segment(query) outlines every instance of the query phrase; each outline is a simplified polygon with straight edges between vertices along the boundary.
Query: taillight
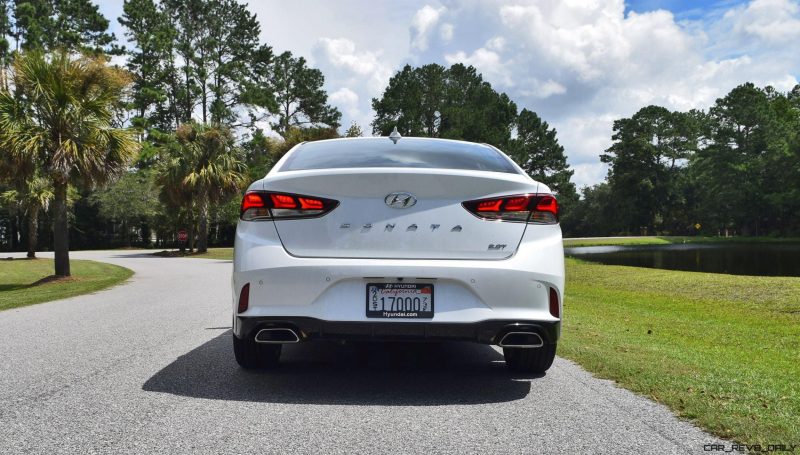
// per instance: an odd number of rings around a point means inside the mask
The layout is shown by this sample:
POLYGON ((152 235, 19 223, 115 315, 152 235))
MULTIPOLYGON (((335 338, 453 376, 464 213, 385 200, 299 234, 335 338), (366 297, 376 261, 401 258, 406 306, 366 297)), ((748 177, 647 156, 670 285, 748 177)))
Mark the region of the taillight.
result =
POLYGON ((246 192, 242 201, 240 211, 240 219, 247 221, 277 219, 313 218, 323 216, 338 206, 339 202, 334 200, 316 197, 286 193, 268 192, 256 192, 246 192))
POLYGON ((552 194, 526 194, 484 199, 464 202, 462 206, 476 216, 483 219, 542 224, 558 224, 559 215, 558 202, 552 194))

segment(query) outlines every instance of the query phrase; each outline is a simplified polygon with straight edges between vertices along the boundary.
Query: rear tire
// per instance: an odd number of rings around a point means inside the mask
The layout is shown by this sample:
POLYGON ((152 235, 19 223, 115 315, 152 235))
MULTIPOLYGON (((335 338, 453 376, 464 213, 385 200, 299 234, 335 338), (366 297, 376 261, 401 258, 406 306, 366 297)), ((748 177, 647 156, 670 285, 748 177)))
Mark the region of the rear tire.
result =
POLYGON ((268 369, 276 367, 279 363, 282 348, 282 344, 272 344, 258 343, 251 339, 241 339, 233 335, 233 344, 235 357, 238 364, 243 368, 249 370, 253 370, 268 369))
POLYGON ((541 374, 548 370, 552 364, 556 353, 557 344, 545 344, 539 348, 503 348, 504 357, 508 368, 512 371, 522 373, 536 373, 541 374))

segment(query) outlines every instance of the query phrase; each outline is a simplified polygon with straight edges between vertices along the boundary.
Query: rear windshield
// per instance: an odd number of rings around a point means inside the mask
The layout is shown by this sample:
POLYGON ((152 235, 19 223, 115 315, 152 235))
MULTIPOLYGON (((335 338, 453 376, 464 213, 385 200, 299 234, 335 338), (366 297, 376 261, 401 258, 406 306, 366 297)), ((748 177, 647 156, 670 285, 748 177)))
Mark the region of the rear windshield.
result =
POLYGON ((372 167, 395 168, 433 168, 488 171, 518 174, 518 172, 508 158, 489 146, 464 142, 410 138, 402 138, 395 145, 389 138, 377 138, 340 141, 336 140, 305 143, 294 151, 279 170, 283 171, 340 168, 359 168, 372 167))

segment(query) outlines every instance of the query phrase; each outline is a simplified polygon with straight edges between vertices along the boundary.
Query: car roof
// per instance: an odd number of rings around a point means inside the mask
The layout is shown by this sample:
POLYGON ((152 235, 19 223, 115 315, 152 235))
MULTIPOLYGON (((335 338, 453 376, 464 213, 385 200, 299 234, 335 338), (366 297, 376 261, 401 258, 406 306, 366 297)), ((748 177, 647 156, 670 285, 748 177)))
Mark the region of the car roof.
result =
MULTIPOLYGON (((479 143, 462 140, 439 138, 409 136, 407 137, 401 137, 396 140, 395 144, 410 148, 423 149, 428 145, 433 144, 450 144, 454 147, 478 147, 494 149, 494 147, 485 143, 479 143)), ((391 144, 394 139, 387 136, 371 136, 369 137, 357 137, 328 139, 305 142, 299 145, 304 147, 312 145, 329 146, 339 143, 344 143, 356 141, 374 144, 391 144)))

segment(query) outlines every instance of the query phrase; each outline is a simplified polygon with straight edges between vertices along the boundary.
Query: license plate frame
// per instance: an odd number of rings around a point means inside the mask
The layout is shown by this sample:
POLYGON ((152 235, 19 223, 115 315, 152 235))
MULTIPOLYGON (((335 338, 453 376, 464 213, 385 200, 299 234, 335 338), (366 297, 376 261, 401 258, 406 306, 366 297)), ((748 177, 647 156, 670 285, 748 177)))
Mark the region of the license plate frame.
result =
POLYGON ((430 319, 434 317, 434 285, 430 283, 366 283, 366 317, 382 319, 430 319))

